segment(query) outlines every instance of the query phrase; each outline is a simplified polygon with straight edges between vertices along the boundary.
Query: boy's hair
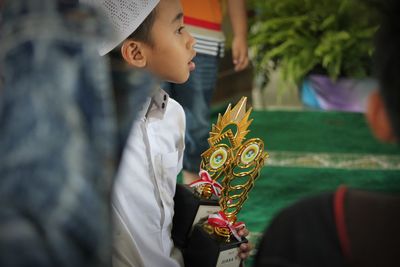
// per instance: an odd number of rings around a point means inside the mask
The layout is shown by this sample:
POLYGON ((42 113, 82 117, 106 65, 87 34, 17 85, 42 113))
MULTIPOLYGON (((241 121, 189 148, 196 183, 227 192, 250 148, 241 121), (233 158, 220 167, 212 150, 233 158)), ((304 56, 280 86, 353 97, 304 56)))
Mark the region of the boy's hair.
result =
POLYGON ((146 18, 139 26, 127 39, 132 39, 134 40, 143 42, 151 46, 153 45, 153 42, 151 32, 156 16, 157 16, 156 11, 157 8, 154 8, 149 14, 146 18))
POLYGON ((400 140, 400 24, 397 17, 400 12, 400 2, 397 0, 384 0, 382 6, 381 25, 376 35, 374 60, 375 64, 375 72, 380 84, 380 92, 385 104, 391 124, 397 139, 400 140))

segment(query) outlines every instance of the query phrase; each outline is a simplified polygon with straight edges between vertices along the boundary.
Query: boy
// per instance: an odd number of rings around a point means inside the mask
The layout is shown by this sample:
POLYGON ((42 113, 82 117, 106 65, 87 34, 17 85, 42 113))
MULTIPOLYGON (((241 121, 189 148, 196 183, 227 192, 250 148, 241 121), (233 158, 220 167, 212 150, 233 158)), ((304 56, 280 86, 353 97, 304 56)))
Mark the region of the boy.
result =
MULTIPOLYGON (((180 252, 175 249, 171 237, 171 232, 174 207, 173 197, 175 193, 176 179, 181 168, 184 145, 185 116, 182 107, 159 88, 144 105, 137 122, 133 128, 123 155, 114 191, 114 198, 112 204, 112 211, 114 215, 114 249, 113 266, 183 266, 180 252)), ((155 8, 156 1, 110 1, 103 1, 100 5, 113 23, 117 30, 116 39, 102 45, 102 54, 107 53, 121 42, 120 49, 123 60, 132 67, 146 69, 162 80, 178 83, 183 83, 188 79, 190 71, 194 70, 195 66, 192 60, 195 55, 193 38, 184 27, 182 10, 179 0, 161 0, 155 8), (138 16, 132 28, 127 21, 137 14, 138 16), (146 17, 142 24, 139 20, 146 17)), ((240 255, 243 259, 248 256, 249 245, 243 243, 240 255)), ((244 229, 240 234, 247 235, 248 231, 244 229)))
MULTIPOLYGON (((272 222, 260 243, 255 263, 256 267, 273 266, 365 266, 389 266, 400 266, 399 248, 400 232, 400 196, 399 192, 391 194, 387 193, 370 192, 348 188, 342 186, 335 192, 321 195, 303 200, 282 211, 272 222)), ((399 36, 400 28, 398 17, 400 10, 400 3, 396 0, 381 1, 383 13, 383 20, 377 35, 376 41, 375 60, 378 79, 380 83, 380 90, 370 95, 367 111, 367 118, 373 133, 379 140, 392 143, 399 143, 400 133, 400 40, 399 36)))

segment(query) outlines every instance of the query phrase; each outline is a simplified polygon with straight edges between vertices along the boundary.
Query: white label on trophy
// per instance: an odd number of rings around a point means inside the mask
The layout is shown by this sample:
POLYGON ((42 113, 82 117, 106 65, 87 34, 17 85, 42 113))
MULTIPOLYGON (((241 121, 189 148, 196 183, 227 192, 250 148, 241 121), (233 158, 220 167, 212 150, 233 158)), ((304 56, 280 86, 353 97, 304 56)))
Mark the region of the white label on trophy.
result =
POLYGON ((240 266, 241 260, 239 256, 238 255, 238 247, 237 247, 223 251, 220 252, 216 266, 217 267, 238 267, 240 266))
POLYGON ((193 229, 193 227, 197 222, 203 218, 207 217, 209 215, 217 212, 220 210, 220 206, 218 205, 214 206, 206 205, 200 205, 198 209, 197 213, 193 222, 192 227, 193 229))

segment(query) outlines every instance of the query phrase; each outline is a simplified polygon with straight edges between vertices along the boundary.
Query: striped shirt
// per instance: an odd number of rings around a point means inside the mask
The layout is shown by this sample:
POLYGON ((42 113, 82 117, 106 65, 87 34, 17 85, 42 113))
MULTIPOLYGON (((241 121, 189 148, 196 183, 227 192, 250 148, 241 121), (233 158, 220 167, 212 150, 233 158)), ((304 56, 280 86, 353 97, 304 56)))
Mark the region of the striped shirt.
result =
POLYGON ((222 21, 222 10, 220 0, 192 1, 194 0, 181 0, 183 8, 185 14, 184 21, 188 30, 196 40, 195 50, 199 53, 223 57, 224 53, 225 37, 222 31, 221 23, 222 21))

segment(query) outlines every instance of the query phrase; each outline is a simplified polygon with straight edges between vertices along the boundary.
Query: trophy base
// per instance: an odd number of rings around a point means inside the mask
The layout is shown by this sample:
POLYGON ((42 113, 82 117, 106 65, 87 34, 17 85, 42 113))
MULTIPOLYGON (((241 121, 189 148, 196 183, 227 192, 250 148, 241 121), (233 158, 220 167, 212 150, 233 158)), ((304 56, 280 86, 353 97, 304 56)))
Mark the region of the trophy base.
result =
POLYGON ((210 199, 203 199, 188 185, 181 184, 177 184, 174 199, 175 204, 174 211, 173 226, 171 235, 175 245, 180 248, 185 248, 189 236, 194 225, 201 219, 207 216, 220 210, 220 207, 218 202, 218 198, 214 196, 210 199))
POLYGON ((242 241, 237 241, 233 236, 229 242, 224 241, 223 238, 210 234, 203 228, 203 224, 199 223, 194 227, 186 249, 183 251, 185 266, 196 267, 239 267, 241 263, 240 257, 238 256, 240 244, 249 242, 244 237, 242 241))

